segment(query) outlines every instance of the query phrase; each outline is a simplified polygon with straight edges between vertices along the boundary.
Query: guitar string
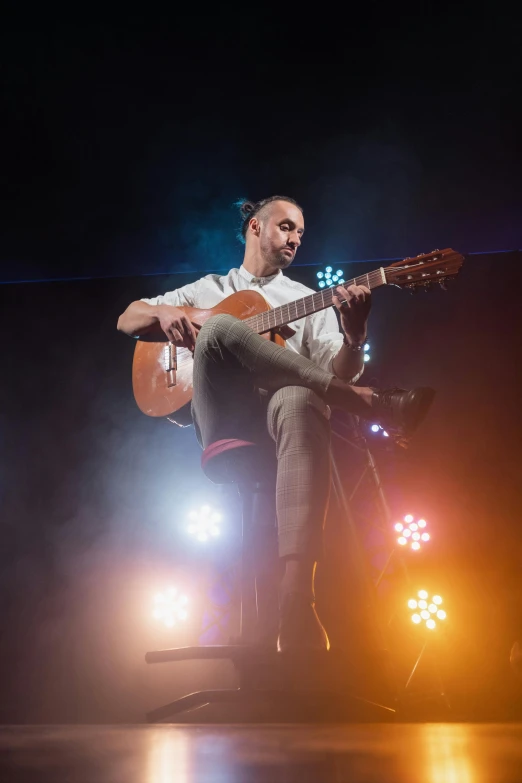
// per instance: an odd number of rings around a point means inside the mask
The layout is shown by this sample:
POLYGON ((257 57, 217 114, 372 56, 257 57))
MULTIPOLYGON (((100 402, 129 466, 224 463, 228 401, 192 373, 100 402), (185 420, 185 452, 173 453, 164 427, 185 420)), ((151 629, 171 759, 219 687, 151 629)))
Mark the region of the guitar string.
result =
MULTIPOLYGON (((334 288, 321 290, 301 299, 285 304, 248 318, 243 321, 258 333, 263 333, 283 324, 297 320, 319 310, 324 309, 332 304, 333 300, 334 288), (284 311, 286 307, 286 315, 284 311)), ((383 284, 381 270, 379 269, 348 281, 343 285, 365 284, 371 288, 375 288, 383 284)))
MULTIPOLYGON (((334 287, 320 290, 320 291, 298 300, 271 309, 244 320, 254 331, 260 334, 304 317, 332 305, 334 287), (285 317, 284 308, 288 311, 285 317), (293 307, 293 315, 289 309, 293 307)), ((384 285, 382 271, 378 269, 347 281, 344 285, 365 284, 371 289, 384 285)), ((385 273, 404 271, 412 267, 409 263, 403 266, 395 266, 383 268, 385 273)), ((451 254, 447 254, 445 250, 441 252, 440 262, 444 260, 446 268, 450 263, 451 254)), ((445 274, 450 273, 450 269, 445 268, 445 274)))

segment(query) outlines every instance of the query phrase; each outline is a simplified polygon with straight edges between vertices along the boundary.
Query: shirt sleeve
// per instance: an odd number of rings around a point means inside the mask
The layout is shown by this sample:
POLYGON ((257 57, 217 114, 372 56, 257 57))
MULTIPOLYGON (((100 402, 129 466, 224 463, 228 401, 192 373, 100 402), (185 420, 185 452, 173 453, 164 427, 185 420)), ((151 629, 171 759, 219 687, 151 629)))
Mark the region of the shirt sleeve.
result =
POLYGON ((140 300, 151 305, 167 304, 175 307, 186 306, 196 307, 200 280, 186 285, 180 288, 152 298, 144 298, 140 300))
MULTIPOLYGON (((333 308, 329 307, 308 318, 306 338, 310 359, 320 367, 327 372, 333 373, 333 360, 343 346, 343 335, 339 328, 338 322, 333 308)), ((363 373, 364 366, 349 382, 353 384, 357 382, 363 373)))

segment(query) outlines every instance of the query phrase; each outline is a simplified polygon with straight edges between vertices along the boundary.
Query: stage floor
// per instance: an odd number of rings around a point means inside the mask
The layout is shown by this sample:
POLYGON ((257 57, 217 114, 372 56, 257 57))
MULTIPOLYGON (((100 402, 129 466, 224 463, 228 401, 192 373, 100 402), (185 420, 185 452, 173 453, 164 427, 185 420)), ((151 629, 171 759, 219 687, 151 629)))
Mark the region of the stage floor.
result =
POLYGON ((522 780, 522 724, 436 724, 256 725, 225 725, 45 726, 0 726, 0 782, 17 783, 159 783, 291 783, 337 783, 343 781, 354 783, 473 783, 518 782, 522 780))

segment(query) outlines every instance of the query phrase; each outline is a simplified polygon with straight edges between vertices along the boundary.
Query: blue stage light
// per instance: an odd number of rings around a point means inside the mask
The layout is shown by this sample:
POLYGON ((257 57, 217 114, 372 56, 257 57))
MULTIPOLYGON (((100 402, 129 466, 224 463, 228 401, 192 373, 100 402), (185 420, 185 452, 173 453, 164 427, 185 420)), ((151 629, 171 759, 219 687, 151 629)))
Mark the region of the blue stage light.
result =
POLYGON ((334 273, 334 268, 329 265, 322 270, 315 273, 318 279, 318 287, 323 288, 326 286, 330 287, 339 284, 343 285, 345 282, 342 269, 337 269, 334 273))
POLYGON ((371 432, 375 434, 381 433, 380 434, 384 437, 389 437, 389 433, 386 431, 384 429, 381 425, 377 424, 372 424, 370 427, 371 432))

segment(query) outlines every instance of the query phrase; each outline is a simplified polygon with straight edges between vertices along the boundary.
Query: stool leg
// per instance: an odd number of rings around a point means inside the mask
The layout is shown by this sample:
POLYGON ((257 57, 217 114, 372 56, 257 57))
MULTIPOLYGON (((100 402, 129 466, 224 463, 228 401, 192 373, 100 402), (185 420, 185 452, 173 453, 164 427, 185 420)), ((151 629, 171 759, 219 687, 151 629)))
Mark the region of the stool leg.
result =
POLYGON ((254 503, 253 530, 255 562, 254 566, 255 576, 257 615, 257 642, 265 646, 276 646, 279 622, 279 600, 280 562, 278 554, 278 546, 276 516, 275 486, 260 484, 255 488, 254 503))
POLYGON ((240 598, 241 603, 240 612, 240 636, 242 644, 253 643, 257 618, 257 611, 255 597, 253 558, 253 516, 254 494, 250 485, 240 485, 239 490, 242 501, 242 553, 241 557, 240 598))
POLYGON ((275 498, 275 488, 270 484, 263 481, 239 486, 243 506, 242 525, 241 601, 241 638, 243 643, 270 643, 271 636, 275 645, 278 623, 278 567, 275 498))

